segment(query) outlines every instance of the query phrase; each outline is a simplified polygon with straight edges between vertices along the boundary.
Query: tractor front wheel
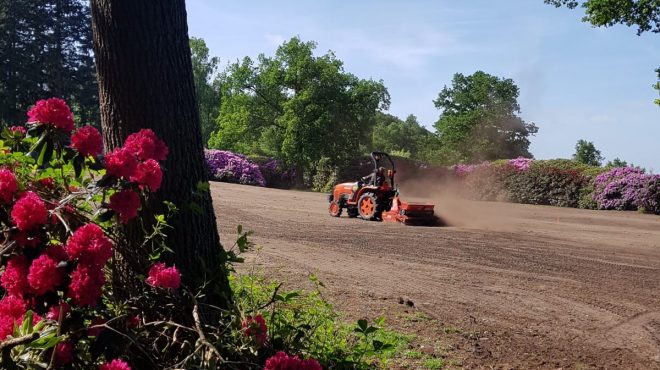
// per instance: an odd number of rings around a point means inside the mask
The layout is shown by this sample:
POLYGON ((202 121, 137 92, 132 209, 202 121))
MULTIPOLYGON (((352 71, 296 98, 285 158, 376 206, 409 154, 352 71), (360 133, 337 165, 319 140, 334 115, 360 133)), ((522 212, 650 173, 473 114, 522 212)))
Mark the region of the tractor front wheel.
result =
POLYGON ((358 205, 358 210, 360 217, 366 220, 376 220, 379 216, 379 209, 376 197, 370 193, 366 193, 359 198, 358 205))
POLYGON ((329 214, 333 217, 340 217, 342 212, 342 209, 337 202, 333 200, 334 201, 330 202, 329 209, 329 214))

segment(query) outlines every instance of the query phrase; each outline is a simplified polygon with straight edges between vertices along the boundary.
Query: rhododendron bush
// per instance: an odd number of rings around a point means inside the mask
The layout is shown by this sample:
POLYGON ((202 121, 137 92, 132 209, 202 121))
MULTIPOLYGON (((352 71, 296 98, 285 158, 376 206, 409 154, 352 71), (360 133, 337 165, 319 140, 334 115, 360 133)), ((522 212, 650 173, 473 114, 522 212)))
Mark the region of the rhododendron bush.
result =
POLYGON ((228 151, 216 150, 205 150, 205 158, 210 174, 211 178, 220 181, 250 185, 266 186, 266 183, 258 165, 249 160, 248 158, 242 155, 228 151))
MULTIPOLYGON (((141 206, 160 185, 163 175, 162 161, 167 157, 167 146, 149 129, 130 134, 123 146, 103 155, 103 142, 100 132, 92 126, 75 127, 74 118, 67 104, 61 99, 53 98, 37 102, 29 112, 26 127, 16 126, 3 130, 0 152, 0 226, 2 230, 2 271, 0 283, 4 293, 0 301, 0 341, 7 343, 2 358, 2 368, 21 367, 99 366, 103 369, 130 369, 129 363, 112 355, 122 356, 121 351, 109 351, 107 345, 100 345, 97 340, 103 336, 104 316, 111 314, 112 288, 109 283, 112 270, 109 265, 115 255, 122 259, 121 252, 116 247, 121 241, 117 228, 139 221, 141 206)), ((147 277, 143 283, 145 289, 175 290, 181 285, 177 268, 154 261, 151 270, 141 271, 147 277)), ((114 318, 120 328, 136 327, 129 318, 128 311, 124 316, 114 318)))
POLYGON ((589 166, 569 160, 535 160, 524 158, 468 165, 460 164, 453 167, 454 176, 462 184, 460 188, 463 195, 476 199, 508 201, 520 203, 601 209, 628 210, 637 210, 649 213, 660 214, 660 175, 645 174, 642 169, 630 167, 602 168, 589 166))

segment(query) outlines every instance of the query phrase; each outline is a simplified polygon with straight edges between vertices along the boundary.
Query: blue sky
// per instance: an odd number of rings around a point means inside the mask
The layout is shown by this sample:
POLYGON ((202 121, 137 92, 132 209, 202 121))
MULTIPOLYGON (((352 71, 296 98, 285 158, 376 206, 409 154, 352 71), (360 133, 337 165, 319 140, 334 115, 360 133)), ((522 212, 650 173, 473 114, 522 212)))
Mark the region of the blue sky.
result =
POLYGON ((319 55, 331 49, 345 64, 345 70, 363 78, 382 79, 391 94, 390 113, 404 118, 413 113, 430 129, 440 113, 432 103, 443 86, 450 84, 453 73, 470 74, 480 69, 496 76, 513 78, 520 89, 521 117, 538 125, 539 133, 532 139, 531 152, 539 159, 571 157, 577 139, 591 140, 608 160, 617 157, 660 172, 660 108, 651 102, 659 95, 650 87, 657 79, 654 69, 660 65, 660 35, 649 32, 637 37, 636 29, 620 26, 609 28, 594 28, 580 21, 582 10, 557 9, 538 0, 483 0, 461 1, 416 0, 251 1, 187 0, 189 35, 205 39, 212 55, 220 57, 222 66, 246 56, 254 57, 260 53, 271 55, 282 42, 294 36, 317 42, 319 55))

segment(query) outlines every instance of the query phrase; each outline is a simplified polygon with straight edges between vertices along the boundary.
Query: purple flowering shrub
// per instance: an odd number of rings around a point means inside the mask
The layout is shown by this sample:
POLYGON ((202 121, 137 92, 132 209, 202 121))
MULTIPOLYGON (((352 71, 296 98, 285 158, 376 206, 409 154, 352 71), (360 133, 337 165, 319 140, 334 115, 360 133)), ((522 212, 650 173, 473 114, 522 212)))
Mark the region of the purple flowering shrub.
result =
POLYGON ((639 210, 651 213, 660 213, 659 199, 660 193, 660 175, 655 175, 645 174, 643 170, 632 167, 618 167, 612 169, 597 176, 594 181, 594 188, 593 199, 596 203, 599 209, 628 210, 639 210))
POLYGON ((530 158, 518 157, 519 158, 507 160, 507 163, 514 168, 519 171, 525 171, 529 169, 533 161, 534 160, 530 158))
POLYGON ((205 150, 205 158, 211 178, 218 181, 243 184, 249 185, 266 186, 266 182, 258 165, 249 160, 248 158, 242 155, 228 151, 216 150, 205 150))

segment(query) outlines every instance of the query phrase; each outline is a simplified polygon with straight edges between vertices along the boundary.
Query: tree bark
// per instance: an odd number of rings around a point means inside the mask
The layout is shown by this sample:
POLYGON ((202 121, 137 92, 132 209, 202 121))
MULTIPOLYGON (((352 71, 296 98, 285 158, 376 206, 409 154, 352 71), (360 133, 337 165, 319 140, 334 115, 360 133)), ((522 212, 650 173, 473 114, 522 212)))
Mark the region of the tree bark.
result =
MULTIPOLYGON (((182 273, 183 282, 190 288, 199 288, 206 282, 207 303, 227 308, 232 301, 225 265, 226 255, 220 243, 209 190, 197 191, 197 183, 209 181, 204 159, 199 116, 196 102, 184 0, 91 0, 94 49, 99 87, 100 112, 106 151, 121 146, 128 135, 143 128, 150 128, 169 146, 169 153, 162 185, 153 204, 162 204, 163 200, 171 201, 180 209, 169 223, 175 229, 168 231, 167 245, 175 251, 174 261, 182 273), (190 206, 194 201, 199 207, 190 206)), ((148 209, 141 215, 145 220, 154 210, 148 209)), ((134 234, 129 231, 126 236, 130 240, 134 234)), ((143 275, 148 271, 137 271, 143 275)))

